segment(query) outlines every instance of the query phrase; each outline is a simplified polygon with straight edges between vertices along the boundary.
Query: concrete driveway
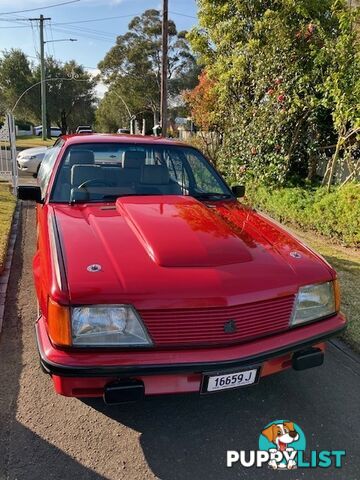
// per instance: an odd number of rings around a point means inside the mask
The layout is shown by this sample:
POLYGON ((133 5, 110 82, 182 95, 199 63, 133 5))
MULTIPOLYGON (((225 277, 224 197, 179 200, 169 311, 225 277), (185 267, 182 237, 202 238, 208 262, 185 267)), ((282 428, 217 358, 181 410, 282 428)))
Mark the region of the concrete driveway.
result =
POLYGON ((323 367, 302 372, 292 371, 261 380, 258 386, 201 398, 197 395, 150 398, 142 403, 115 407, 105 407, 101 401, 82 401, 55 395, 49 378, 40 369, 35 345, 33 324, 36 316, 35 294, 33 289, 31 260, 34 250, 36 231, 33 205, 25 205, 15 253, 0 348, 0 479, 18 480, 79 479, 138 479, 159 478, 163 480, 191 479, 277 479, 281 476, 288 479, 333 479, 356 480, 360 478, 359 446, 360 442, 360 366, 357 357, 353 357, 334 347, 330 347, 323 367), (237 465, 230 469, 225 466, 227 449, 257 449, 258 438, 266 423, 279 418, 286 418, 297 423, 305 431, 309 450, 347 450, 345 465, 343 469, 302 469, 280 473, 268 469, 244 468, 237 465))
POLYGON ((19 173, 18 182, 19 185, 36 185, 37 183, 36 179, 34 178, 32 173, 27 173, 29 172, 19 170, 18 173, 19 173))

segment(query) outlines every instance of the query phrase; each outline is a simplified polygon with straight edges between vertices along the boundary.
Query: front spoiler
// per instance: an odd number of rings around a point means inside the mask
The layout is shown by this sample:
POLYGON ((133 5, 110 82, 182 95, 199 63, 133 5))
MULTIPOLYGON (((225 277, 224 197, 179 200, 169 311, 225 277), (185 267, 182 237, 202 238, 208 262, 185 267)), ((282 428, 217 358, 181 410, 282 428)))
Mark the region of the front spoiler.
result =
MULTIPOLYGON (((221 370, 242 368, 248 365, 261 364, 271 359, 290 353, 298 352, 312 346, 323 342, 341 333, 345 328, 346 323, 343 315, 339 314, 331 318, 293 329, 287 332, 251 342, 259 351, 246 355, 245 351, 250 351, 249 344, 243 344, 233 347, 223 347, 199 350, 194 351, 193 357, 211 358, 215 356, 219 357, 219 352, 223 353, 221 360, 188 361, 180 362, 168 360, 172 355, 167 352, 146 351, 146 356, 151 359, 154 354, 158 357, 163 353, 168 357, 167 362, 159 363, 145 363, 101 365, 84 364, 84 362, 76 364, 60 363, 52 361, 47 353, 56 352, 64 355, 65 359, 68 352, 57 349, 51 344, 44 327, 41 327, 39 322, 36 323, 36 336, 41 365, 45 372, 62 377, 121 377, 155 375, 213 372, 215 370, 221 370), (230 351, 234 354, 234 348, 238 350, 238 358, 226 359, 230 351), (293 336, 294 331, 298 334, 298 340, 286 343, 286 339, 293 336), (272 344, 272 348, 260 348, 272 344), (44 339, 48 341, 44 347, 44 339)), ((126 361, 131 356, 139 361, 139 352, 133 351, 126 351, 126 361)), ((177 351, 176 357, 191 357, 192 351, 177 351)), ((77 353, 73 349, 69 355, 72 360, 76 359, 77 353)), ((93 355, 101 362, 101 353, 97 352, 93 355)), ((91 353, 86 353, 86 359, 92 358, 91 353)), ((119 356, 124 355, 124 352, 118 352, 119 356)), ((83 354, 79 352, 79 358, 83 354)))

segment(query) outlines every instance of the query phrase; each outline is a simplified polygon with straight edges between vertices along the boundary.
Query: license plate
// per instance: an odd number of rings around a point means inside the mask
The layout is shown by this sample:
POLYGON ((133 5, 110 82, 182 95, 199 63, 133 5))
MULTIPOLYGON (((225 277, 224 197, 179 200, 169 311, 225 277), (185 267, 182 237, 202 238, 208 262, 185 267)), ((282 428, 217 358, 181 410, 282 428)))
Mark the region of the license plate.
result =
POLYGON ((260 367, 254 367, 247 370, 225 373, 220 372, 203 376, 202 389, 202 393, 208 393, 251 385, 258 382, 260 371, 260 367))

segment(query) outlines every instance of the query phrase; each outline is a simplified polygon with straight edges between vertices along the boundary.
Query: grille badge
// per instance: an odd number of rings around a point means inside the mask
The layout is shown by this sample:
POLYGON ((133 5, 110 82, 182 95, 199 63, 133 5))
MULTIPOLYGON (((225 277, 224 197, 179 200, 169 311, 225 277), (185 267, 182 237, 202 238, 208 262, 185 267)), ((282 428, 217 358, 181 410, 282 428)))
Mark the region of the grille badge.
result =
POLYGON ((225 333, 235 333, 237 329, 236 324, 234 320, 229 320, 229 321, 225 323, 223 328, 225 333))

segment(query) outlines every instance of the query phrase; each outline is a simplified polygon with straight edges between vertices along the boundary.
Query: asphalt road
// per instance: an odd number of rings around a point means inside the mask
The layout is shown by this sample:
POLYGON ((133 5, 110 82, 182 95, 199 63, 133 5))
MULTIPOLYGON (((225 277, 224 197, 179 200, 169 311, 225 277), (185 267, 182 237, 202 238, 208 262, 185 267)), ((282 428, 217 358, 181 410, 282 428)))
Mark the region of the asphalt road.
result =
POLYGON ((35 345, 33 324, 36 316, 35 294, 32 284, 31 260, 34 250, 36 231, 33 206, 24 205, 21 226, 15 252, 3 329, 0 340, 0 480, 92 479, 138 479, 159 478, 163 480, 194 479, 277 479, 281 476, 288 479, 336 479, 353 480, 360 479, 360 420, 359 411, 360 385, 359 381, 360 367, 358 361, 332 346, 329 350, 323 367, 302 372, 291 371, 261 380, 258 386, 200 398, 196 395, 169 396, 160 398, 150 398, 141 403, 115 407, 105 407, 101 400, 85 401, 58 396, 53 391, 51 381, 40 369, 35 345), (226 450, 256 449, 259 435, 266 424, 277 418, 286 418, 297 423, 305 431, 309 450, 346 450, 346 461, 343 469, 300 469, 280 474, 265 467, 245 469, 237 465, 230 469, 225 466, 226 450))

